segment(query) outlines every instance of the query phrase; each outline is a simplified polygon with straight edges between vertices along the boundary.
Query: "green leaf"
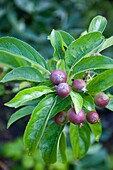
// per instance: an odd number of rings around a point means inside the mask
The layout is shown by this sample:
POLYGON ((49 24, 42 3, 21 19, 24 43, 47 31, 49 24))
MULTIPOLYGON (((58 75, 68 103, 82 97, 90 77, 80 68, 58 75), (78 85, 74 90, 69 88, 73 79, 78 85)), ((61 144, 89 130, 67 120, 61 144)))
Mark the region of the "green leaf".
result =
POLYGON ((72 77, 73 77, 80 72, 82 72, 93 69, 95 70, 96 69, 108 69, 113 68, 113 59, 110 58, 105 56, 89 56, 91 57, 86 57, 81 60, 76 64, 74 66, 72 69, 72 73, 71 71, 72 77))
POLYGON ((44 160, 46 164, 52 164, 56 162, 57 160, 57 155, 59 144, 60 137, 63 129, 65 127, 63 126, 58 126, 56 123, 52 122, 51 125, 50 123, 46 129, 41 141, 40 146, 42 157, 44 160))
POLYGON ((92 124, 88 123, 91 130, 95 137, 95 140, 98 142, 102 133, 102 128, 100 120, 98 123, 94 124, 92 124))
POLYGON ((4 37, 0 38, 0 50, 8 51, 9 52, 15 54, 19 54, 17 55, 23 56, 39 64, 43 67, 47 69, 46 63, 43 57, 32 47, 26 43, 18 39, 11 37, 4 37))
POLYGON ((59 143, 59 149, 58 156, 58 160, 59 162, 66 163, 67 160, 66 155, 66 138, 64 133, 62 132, 59 143))
POLYGON ((38 145, 43 134, 48 121, 49 117, 50 114, 52 109, 53 109, 55 102, 55 96, 53 95, 48 95, 43 99, 41 100, 34 110, 28 123, 24 134, 24 142, 25 146, 29 153, 29 154, 33 154, 35 151, 38 145))
POLYGON ((22 57, 18 55, 10 53, 6 51, 0 50, 0 62, 1 64, 10 68, 14 68, 22 66, 29 66, 32 64, 30 62, 26 60, 22 57))
POLYGON ((7 51, 1 50, 0 51, 0 62, 1 64, 6 66, 10 68, 14 68, 22 66, 29 66, 33 65, 32 66, 37 68, 42 73, 44 77, 48 78, 50 74, 50 72, 39 64, 34 62, 34 61, 31 60, 25 57, 18 54, 14 54, 7 51))
POLYGON ((15 121, 19 120, 19 119, 24 117, 32 113, 32 112, 34 108, 34 106, 27 106, 18 110, 14 113, 13 112, 13 116, 12 114, 8 122, 7 127, 8 129, 15 121))
POLYGON ((98 31, 103 32, 107 24, 107 21, 105 17, 100 16, 96 16, 95 19, 94 17, 90 24, 88 31, 89 32, 94 32, 98 31))
POLYGON ((65 61, 62 59, 61 59, 57 61, 56 68, 57 69, 65 71, 65 61))
POLYGON ((65 108, 70 104, 70 102, 69 98, 61 98, 57 96, 56 99, 56 103, 50 115, 50 119, 56 115, 57 113, 62 111, 66 109, 65 108))
POLYGON ((95 77, 88 83, 87 88, 89 94, 93 95, 100 92, 105 90, 111 87, 112 85, 113 87, 113 69, 109 69, 111 70, 104 71, 104 72, 100 74, 95 77))
POLYGON ((113 99, 110 99, 108 105, 105 107, 108 109, 112 111, 113 111, 113 99))
POLYGON ((64 31, 60 30, 59 32, 61 35, 63 39, 63 40, 68 47, 75 39, 68 33, 64 31))
POLYGON ((35 82, 39 82, 44 81, 44 79, 40 72, 36 69, 32 67, 18 67, 20 68, 16 68, 11 71, 5 75, 1 81, 2 82, 7 82, 17 80, 23 80, 35 82))
POLYGON ((111 38, 106 39, 104 43, 102 45, 98 51, 100 52, 109 47, 113 45, 113 36, 109 37, 111 38))
POLYGON ((50 72, 51 72, 56 69, 56 65, 57 61, 56 62, 55 58, 52 58, 48 60, 47 65, 48 67, 50 72))
POLYGON ((89 33, 83 36, 72 42, 66 51, 65 55, 65 59, 68 66, 71 67, 76 63, 83 57, 87 55, 93 51, 95 49, 102 43, 104 38, 100 32, 92 32, 94 33, 89 33))
POLYGON ((53 92, 49 87, 45 86, 35 86, 37 87, 33 87, 26 89, 25 89, 21 91, 11 100, 7 103, 5 105, 10 107, 14 107, 16 108, 25 104, 25 103, 34 99, 36 99, 40 97, 45 94, 47 94, 53 92))
POLYGON ((82 108, 83 104, 83 100, 82 96, 78 93, 71 90, 70 94, 72 101, 73 102, 76 113, 79 113, 82 108))
POLYGON ((64 57, 65 50, 63 46, 63 42, 62 37, 59 32, 60 31, 52 30, 51 35, 50 33, 49 39, 51 43, 52 47, 53 45, 54 51, 54 57, 57 59, 63 59, 64 57))
POLYGON ((95 110, 95 106, 93 97, 92 97, 88 95, 87 95, 83 97, 83 106, 89 111, 95 110))
POLYGON ((74 157, 78 160, 84 157, 86 154, 89 148, 90 144, 90 130, 88 126, 86 125, 88 124, 84 124, 84 126, 80 127, 78 125, 70 124, 70 137, 73 150, 74 154, 74 157))

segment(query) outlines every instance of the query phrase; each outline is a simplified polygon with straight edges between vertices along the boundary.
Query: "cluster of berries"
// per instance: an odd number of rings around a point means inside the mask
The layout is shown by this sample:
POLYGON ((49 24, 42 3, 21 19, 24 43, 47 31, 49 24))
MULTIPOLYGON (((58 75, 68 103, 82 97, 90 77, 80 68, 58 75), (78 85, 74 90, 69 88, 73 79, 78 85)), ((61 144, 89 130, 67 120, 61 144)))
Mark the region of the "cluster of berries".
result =
MULTIPOLYGON (((77 114, 74 108, 71 108, 68 112, 68 114, 67 114, 63 111, 60 112, 56 114, 56 116, 54 118, 55 122, 59 125, 62 125, 69 121, 72 123, 77 125, 78 124, 82 125, 85 120, 87 119, 88 122, 92 124, 98 123, 100 119, 98 113, 95 111, 90 111, 86 116, 83 109, 77 114)), ((55 70, 51 73, 50 78, 51 82, 56 85, 57 85, 56 90, 57 95, 62 98, 65 98, 69 96, 70 92, 70 86, 66 83, 67 81, 67 76, 65 72, 61 70, 55 70)), ((109 97, 103 92, 101 92, 94 96, 94 101, 95 105, 100 107, 104 107, 108 104, 109 100, 109 97)), ((80 79, 77 79, 73 81, 72 86, 73 90, 77 92, 81 92, 86 91, 86 82, 84 80, 80 79)))

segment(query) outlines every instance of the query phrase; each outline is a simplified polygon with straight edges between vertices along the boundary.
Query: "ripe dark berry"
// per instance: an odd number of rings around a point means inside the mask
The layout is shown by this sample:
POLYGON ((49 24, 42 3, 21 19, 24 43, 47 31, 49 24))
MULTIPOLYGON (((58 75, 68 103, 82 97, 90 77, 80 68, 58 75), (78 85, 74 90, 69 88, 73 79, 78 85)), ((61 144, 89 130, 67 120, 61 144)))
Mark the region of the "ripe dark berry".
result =
POLYGON ((61 83, 57 86, 56 91, 56 92, 58 95, 59 96, 62 98, 68 97, 68 96, 70 93, 70 86, 66 83, 61 83))
POLYGON ((55 115, 54 120, 56 124, 60 125, 64 125, 67 121, 67 117, 66 113, 62 111, 62 112, 57 113, 57 115, 55 115))
POLYGON ((80 124, 84 122, 86 118, 84 111, 82 110, 77 114, 74 108, 71 108, 68 113, 68 118, 71 123, 76 124, 80 124))
POLYGON ((98 113, 94 111, 92 111, 88 113, 86 119, 87 117, 87 121, 92 124, 97 124, 95 123, 99 122, 100 119, 98 113))
POLYGON ((79 92, 86 91, 86 84, 84 80, 80 79, 77 79, 73 81, 72 86, 72 87, 74 90, 75 91, 79 92))
POLYGON ((97 106, 101 107, 105 107, 108 103, 109 101, 109 97, 103 92, 102 92, 98 94, 94 97, 94 102, 97 106))
POLYGON ((56 85, 61 84, 59 83, 63 83, 67 81, 67 76, 65 72, 61 70, 55 70, 51 73, 50 78, 51 82, 56 85))

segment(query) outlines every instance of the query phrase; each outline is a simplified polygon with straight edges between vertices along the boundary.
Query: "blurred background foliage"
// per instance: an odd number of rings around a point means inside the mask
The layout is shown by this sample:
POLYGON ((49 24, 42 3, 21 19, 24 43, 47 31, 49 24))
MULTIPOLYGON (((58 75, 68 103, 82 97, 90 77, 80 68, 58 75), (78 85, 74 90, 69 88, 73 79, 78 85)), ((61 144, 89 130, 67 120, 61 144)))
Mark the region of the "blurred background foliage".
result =
MULTIPOLYGON (((58 29, 66 31, 70 33, 73 37, 77 38, 81 33, 87 29, 92 18, 98 15, 101 15, 107 18, 108 22, 107 28, 104 33, 105 37, 109 37, 113 35, 113 1, 111 0, 49 0, 0 0, 0 37, 5 36, 11 36, 16 37, 30 44, 42 54, 44 58, 48 59, 52 57, 53 50, 47 37, 50 33, 52 29, 58 29)), ((30 117, 26 117, 13 125, 7 130, 6 127, 7 122, 10 116, 14 111, 13 109, 2 106, 4 105, 2 104, 10 100, 19 89, 21 84, 15 84, 7 83, 4 85, 0 84, 0 149, 0 169, 3 170, 43 170, 43 169, 48 170, 93 170, 113 170, 113 147, 112 143, 113 139, 112 135, 113 133, 113 117, 112 112, 102 109, 97 111, 101 114, 103 127, 103 133, 101 138, 100 143, 95 145, 94 141, 92 142, 92 146, 86 157, 78 163, 74 160, 72 151, 68 145, 67 152, 68 161, 65 165, 57 163, 54 165, 46 166, 40 156, 39 152, 38 150, 33 157, 29 157, 26 152, 23 145, 22 140, 19 136, 22 136, 23 132, 29 118, 30 117)), ((103 53, 108 56, 113 57, 113 47, 111 47, 103 53)), ((0 80, 7 71, 7 68, 0 67, 0 80)), ((26 82, 21 85, 26 86, 26 82)))

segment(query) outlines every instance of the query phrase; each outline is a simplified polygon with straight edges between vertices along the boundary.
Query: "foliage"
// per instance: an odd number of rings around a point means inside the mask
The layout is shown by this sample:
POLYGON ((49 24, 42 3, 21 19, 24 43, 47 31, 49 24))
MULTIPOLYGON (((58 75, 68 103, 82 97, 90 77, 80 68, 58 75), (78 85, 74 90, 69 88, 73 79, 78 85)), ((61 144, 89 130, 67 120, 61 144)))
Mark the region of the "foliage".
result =
MULTIPOLYGON (((68 112, 69 108, 74 107, 77 113, 83 108, 86 114, 91 110, 92 107, 95 112, 95 105, 93 99, 94 95, 113 86, 112 76, 113 72, 113 59, 110 59, 107 57, 97 53, 108 47, 113 45, 113 41, 108 42, 102 33, 105 28, 107 21, 104 17, 100 16, 96 16, 92 21, 87 31, 76 40, 69 34, 63 31, 53 30, 48 38, 50 42, 54 49, 54 53, 52 59, 47 62, 36 50, 26 43, 12 37, 4 37, 0 38, 0 63, 13 70, 5 75, 1 82, 17 81, 21 81, 26 80, 26 82, 29 82, 30 87, 26 89, 22 90, 10 101, 6 105, 10 107, 20 108, 20 106, 24 106, 9 119, 8 127, 15 121, 22 117, 27 115, 27 111, 32 113, 29 121, 26 127, 24 135, 24 144, 30 155, 32 155, 39 146, 44 160, 47 164, 55 163, 60 156, 62 163, 66 156, 64 151, 62 152, 64 145, 62 141, 63 139, 65 142, 65 137, 62 138, 64 126, 60 126, 56 125, 52 118, 54 114, 54 116, 60 111, 68 112), (67 74, 67 82, 70 86, 70 95, 67 97, 68 101, 63 108, 61 100, 56 93, 56 86, 51 83, 50 78, 50 74, 52 70, 62 68, 67 74), (86 89, 83 94, 83 92, 77 92, 73 91, 71 87, 72 81, 76 74, 76 65, 77 67, 77 74, 78 78, 81 78, 81 72, 82 74, 82 79, 87 72, 87 70, 89 71, 87 76, 85 76, 86 85, 86 89), (51 60, 54 60, 55 64, 55 68, 52 67, 51 60), (80 66, 80 71, 78 65, 87 65, 87 68, 80 66), (91 57, 95 57, 95 61, 100 60, 94 63, 91 57), (30 111, 29 110, 29 106, 35 106, 30 111), (22 109, 26 111, 24 115, 22 109), (18 113, 23 114, 20 116, 18 113), (88 65, 86 64, 88 59, 88 65), (104 62, 104 68, 102 67, 104 62)), ((90 145, 90 129, 95 137, 96 141, 98 141, 102 131, 101 121, 94 125, 89 125, 87 121, 86 121, 83 126, 75 125, 70 124, 70 138, 73 150, 74 150, 74 157, 78 160, 84 157, 88 150, 90 145)), ((106 107, 111 110, 111 105, 110 107, 106 107)), ((65 102, 65 98, 63 102, 65 102)))
POLYGON ((92 168, 95 170, 108 170, 112 169, 112 166, 110 166, 113 159, 110 155, 110 161, 106 151, 101 144, 94 144, 94 141, 92 137, 92 144, 89 151, 86 156, 86 157, 81 160, 78 162, 75 161, 74 158, 72 150, 69 146, 66 149, 67 162, 64 163, 66 164, 59 163, 61 162, 56 162, 55 164, 51 164, 47 166, 44 162, 40 154, 39 148, 32 157, 28 155, 23 145, 22 138, 19 138, 15 140, 15 141, 4 144, 1 146, 0 147, 0 158, 2 158, 2 162, 5 163, 4 158, 8 160, 10 160, 11 164, 10 163, 9 167, 7 163, 8 168, 12 169, 13 170, 21 169, 26 170, 32 169, 33 170, 45 170, 43 169, 50 170, 54 170, 52 169, 59 170, 66 170, 70 169, 74 170, 75 168, 78 170, 86 170, 92 168), (15 151, 16 149, 16 153, 15 151))
MULTIPOLYGON (((47 41, 47 37, 50 33, 50 30, 55 29, 65 30, 67 32, 71 33, 74 37, 78 37, 80 33, 81 33, 87 29, 89 23, 93 17, 97 15, 101 15, 106 16, 107 19, 109 24, 108 25, 106 30, 104 33, 106 37, 107 37, 111 36, 112 32, 113 22, 112 24, 113 18, 113 12, 112 7, 113 3, 112 1, 100 0, 95 0, 91 1, 87 0, 72 0, 68 1, 62 0, 45 0, 47 1, 41 0, 36 0, 38 1, 32 0, 33 1, 25 0, 1 0, 0 3, 0 19, 1 23, 0 32, 0 36, 4 36, 9 35, 15 37, 16 37, 27 42, 37 49, 46 59, 52 57, 52 53, 53 51, 48 42, 47 41)), ((112 49, 107 50, 107 52, 111 57, 112 55, 112 49)))

